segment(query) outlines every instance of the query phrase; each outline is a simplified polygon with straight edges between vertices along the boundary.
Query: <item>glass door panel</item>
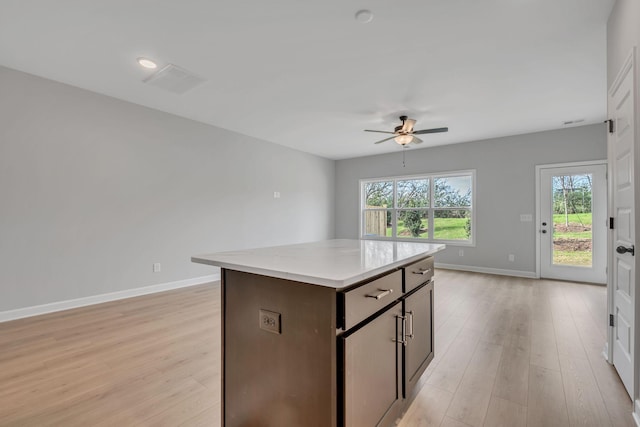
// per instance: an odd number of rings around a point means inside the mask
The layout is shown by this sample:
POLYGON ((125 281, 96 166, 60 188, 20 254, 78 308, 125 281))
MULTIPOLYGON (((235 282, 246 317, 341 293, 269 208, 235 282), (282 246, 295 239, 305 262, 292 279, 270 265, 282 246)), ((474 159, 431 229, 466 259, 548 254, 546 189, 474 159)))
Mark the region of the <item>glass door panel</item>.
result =
POLYGON ((593 263, 592 202, 592 184, 593 178, 592 174, 582 174, 578 175, 554 175, 552 179, 553 191, 553 253, 552 262, 556 265, 581 266, 591 267, 593 263))

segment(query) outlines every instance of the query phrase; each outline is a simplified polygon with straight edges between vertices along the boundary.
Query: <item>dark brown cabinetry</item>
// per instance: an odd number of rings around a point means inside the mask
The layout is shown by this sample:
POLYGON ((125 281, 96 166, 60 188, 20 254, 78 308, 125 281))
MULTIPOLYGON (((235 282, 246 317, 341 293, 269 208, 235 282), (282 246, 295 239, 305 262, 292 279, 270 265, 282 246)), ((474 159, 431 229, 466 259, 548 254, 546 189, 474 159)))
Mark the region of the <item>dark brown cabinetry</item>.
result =
POLYGON ((223 313, 223 427, 269 426, 342 427, 387 427, 395 424, 413 399, 422 374, 433 357, 432 317, 433 313, 433 259, 429 257, 344 289, 339 289, 225 269, 222 273, 223 313))
POLYGON ((359 313, 365 312, 363 305, 371 308, 365 321, 349 329, 350 322, 345 321, 346 330, 339 338, 338 350, 340 355, 338 366, 340 382, 337 387, 343 391, 340 408, 341 419, 343 427, 358 427, 362 426, 383 427, 392 425, 406 408, 415 395, 416 387, 421 376, 433 357, 433 324, 432 320, 433 300, 433 264, 431 257, 356 289, 359 298, 353 296, 353 291, 347 293, 340 299, 345 314, 355 305, 359 313), (376 312, 366 299, 379 297, 377 304, 385 309, 376 312), (410 289, 410 292, 392 296, 392 290, 402 284, 402 289, 410 289), (382 298, 387 298, 387 304, 379 304, 382 298))
POLYGON ((404 287, 403 289, 405 293, 411 292, 412 290, 430 280, 433 276, 434 262, 433 257, 429 257, 404 267, 404 287))
POLYGON ((404 298, 404 313, 407 323, 407 334, 406 344, 403 348, 404 352, 403 397, 412 398, 418 381, 433 358, 433 324, 432 320, 433 300, 433 282, 429 282, 416 291, 404 298))
POLYGON ((398 403, 401 397, 401 380, 398 374, 401 370, 400 357, 401 353, 396 343, 398 336, 398 321, 402 316, 402 304, 398 301, 372 320, 354 331, 341 337, 341 347, 344 351, 343 396, 344 426, 374 426, 392 424, 399 415, 398 403))

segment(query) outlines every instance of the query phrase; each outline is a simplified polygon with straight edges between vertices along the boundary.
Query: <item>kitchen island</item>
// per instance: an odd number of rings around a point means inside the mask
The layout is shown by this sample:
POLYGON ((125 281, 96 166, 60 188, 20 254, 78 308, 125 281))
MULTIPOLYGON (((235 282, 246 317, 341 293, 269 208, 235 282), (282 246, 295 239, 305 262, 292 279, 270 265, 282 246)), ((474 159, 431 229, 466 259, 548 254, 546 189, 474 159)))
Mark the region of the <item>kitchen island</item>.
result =
POLYGON ((445 248, 443 244, 362 240, 330 240, 321 242, 193 256, 192 261, 221 267, 222 297, 222 422, 225 427, 276 427, 290 426, 319 427, 384 427, 393 425, 406 409, 419 389, 421 375, 433 357, 433 254, 445 248))

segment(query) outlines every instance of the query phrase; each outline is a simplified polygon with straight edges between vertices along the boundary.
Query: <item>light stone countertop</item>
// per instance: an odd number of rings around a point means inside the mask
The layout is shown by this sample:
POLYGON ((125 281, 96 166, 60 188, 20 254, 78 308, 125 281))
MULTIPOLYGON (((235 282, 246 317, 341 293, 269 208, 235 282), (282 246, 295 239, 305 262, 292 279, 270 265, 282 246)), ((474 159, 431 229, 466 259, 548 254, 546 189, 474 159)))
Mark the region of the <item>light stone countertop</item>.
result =
POLYGON ((212 265, 227 269, 257 274, 341 289, 389 270, 434 254, 444 249, 444 244, 412 242, 363 240, 336 239, 309 243, 217 253, 205 255, 198 255, 191 258, 193 262, 212 265))

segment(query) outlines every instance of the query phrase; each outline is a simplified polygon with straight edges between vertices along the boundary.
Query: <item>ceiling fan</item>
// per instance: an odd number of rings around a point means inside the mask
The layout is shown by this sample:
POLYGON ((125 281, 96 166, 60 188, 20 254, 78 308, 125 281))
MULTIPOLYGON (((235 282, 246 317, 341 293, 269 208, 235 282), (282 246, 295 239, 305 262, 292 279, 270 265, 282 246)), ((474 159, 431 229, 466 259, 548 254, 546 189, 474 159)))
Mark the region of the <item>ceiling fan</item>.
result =
POLYGON ((367 132, 373 132, 390 134, 394 135, 392 136, 373 143, 378 144, 393 139, 399 144, 406 148, 407 145, 411 143, 418 144, 424 142, 415 136, 421 134, 448 132, 448 127, 419 130, 414 130, 413 127, 417 121, 413 119, 410 119, 406 116, 399 116, 402 123, 401 125, 395 127, 394 132, 374 130, 364 130, 367 132))

